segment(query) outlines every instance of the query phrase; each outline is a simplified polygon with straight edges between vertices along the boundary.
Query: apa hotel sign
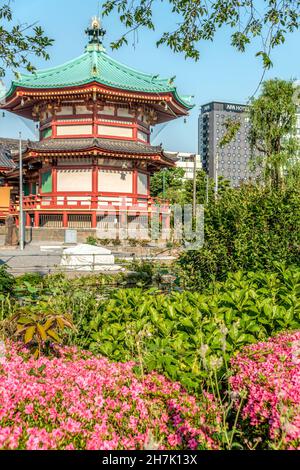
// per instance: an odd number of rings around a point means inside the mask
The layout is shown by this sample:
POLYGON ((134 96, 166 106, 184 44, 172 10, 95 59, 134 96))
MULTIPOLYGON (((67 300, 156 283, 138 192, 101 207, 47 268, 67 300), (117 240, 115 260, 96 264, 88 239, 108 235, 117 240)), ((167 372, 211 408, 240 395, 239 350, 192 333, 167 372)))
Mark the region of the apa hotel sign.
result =
POLYGON ((236 104, 228 103, 224 103, 224 110, 226 111, 235 112, 239 112, 241 113, 246 112, 246 111, 248 107, 245 105, 236 104))

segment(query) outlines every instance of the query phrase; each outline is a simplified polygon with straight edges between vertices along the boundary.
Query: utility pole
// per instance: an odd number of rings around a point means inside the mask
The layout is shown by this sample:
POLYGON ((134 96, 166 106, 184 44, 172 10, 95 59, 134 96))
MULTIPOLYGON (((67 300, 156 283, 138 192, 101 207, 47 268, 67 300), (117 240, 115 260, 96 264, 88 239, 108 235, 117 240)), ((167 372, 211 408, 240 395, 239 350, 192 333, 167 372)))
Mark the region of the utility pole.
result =
POLYGON ((19 136, 19 240, 20 250, 24 250, 24 222, 23 201, 23 172, 22 151, 22 135, 20 131, 19 136))
POLYGON ((197 154, 194 154, 194 160, 193 177, 193 217, 196 217, 196 189, 197 177, 196 179, 197 173, 196 175, 197 169, 197 154))
POLYGON ((166 191, 165 176, 166 168, 165 168, 161 171, 163 171, 163 198, 164 202, 166 198, 165 189, 166 191))

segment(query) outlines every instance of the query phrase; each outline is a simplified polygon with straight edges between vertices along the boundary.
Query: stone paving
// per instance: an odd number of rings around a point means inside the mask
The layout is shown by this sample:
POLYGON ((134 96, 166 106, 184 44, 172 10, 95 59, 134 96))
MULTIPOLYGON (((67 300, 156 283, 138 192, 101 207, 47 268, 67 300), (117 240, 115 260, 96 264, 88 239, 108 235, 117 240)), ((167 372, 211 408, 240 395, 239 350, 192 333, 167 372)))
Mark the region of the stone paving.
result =
POLYGON ((22 252, 19 247, 13 248, 7 248, 3 246, 0 246, 0 265, 7 264, 13 274, 28 272, 37 272, 43 274, 55 271, 59 267, 63 245, 62 243, 45 242, 41 243, 27 245, 22 252), (45 246, 43 245, 49 246, 53 245, 58 246, 60 245, 60 249, 48 251, 47 252, 41 251, 41 246, 45 246))

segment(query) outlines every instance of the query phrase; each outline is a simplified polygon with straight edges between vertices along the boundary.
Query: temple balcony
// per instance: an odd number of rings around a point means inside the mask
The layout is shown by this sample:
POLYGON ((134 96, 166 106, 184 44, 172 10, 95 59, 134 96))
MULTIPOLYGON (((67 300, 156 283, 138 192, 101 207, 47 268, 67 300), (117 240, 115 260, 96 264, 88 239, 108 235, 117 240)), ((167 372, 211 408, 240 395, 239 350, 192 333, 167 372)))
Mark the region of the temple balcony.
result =
MULTIPOLYGON (((97 195, 78 196, 54 195, 31 195, 23 197, 23 209, 25 212, 38 211, 42 212, 49 211, 81 211, 114 212, 130 212, 147 213, 155 211, 159 208, 160 213, 168 213, 169 209, 169 203, 158 198, 153 198, 146 196, 108 196, 101 194, 97 195)), ((18 200, 10 205, 10 213, 14 214, 18 214, 19 210, 19 202, 18 200)))

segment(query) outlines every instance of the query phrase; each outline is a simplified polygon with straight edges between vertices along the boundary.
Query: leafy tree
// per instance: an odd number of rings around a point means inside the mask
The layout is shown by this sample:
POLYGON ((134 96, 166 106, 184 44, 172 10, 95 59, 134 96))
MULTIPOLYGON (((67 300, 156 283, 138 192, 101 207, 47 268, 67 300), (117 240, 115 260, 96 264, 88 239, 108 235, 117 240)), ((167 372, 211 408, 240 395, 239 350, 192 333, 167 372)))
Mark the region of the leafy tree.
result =
POLYGON ((31 24, 19 24, 14 21, 10 0, 0 0, 0 19, 1 23, 0 28, 0 76, 4 76, 7 69, 12 69, 16 74, 16 70, 21 67, 32 73, 36 69, 31 62, 30 58, 31 54, 49 60, 49 55, 45 49, 53 44, 53 40, 44 35, 43 29, 35 23, 31 24))
MULTIPOLYGON (((287 0, 283 2, 278 2, 274 0, 213 0, 209 2, 202 0, 169 0, 170 8, 174 18, 174 30, 164 32, 156 45, 166 44, 175 52, 182 52, 185 56, 198 60, 199 56, 198 43, 202 40, 213 40, 217 31, 222 28, 231 27, 231 45, 239 51, 244 52, 247 46, 257 38, 261 38, 262 47, 257 50, 256 55, 262 58, 265 69, 272 65, 270 57, 271 50, 276 46, 283 43, 288 33, 295 31, 299 26, 300 22, 299 18, 300 6, 299 0, 287 0)), ((107 0, 103 7, 103 15, 107 15, 116 9, 121 21, 127 29, 126 33, 119 39, 113 43, 113 47, 120 47, 123 43, 127 43, 127 36, 129 32, 135 31, 142 26, 151 30, 155 30, 154 16, 158 11, 163 0, 159 2, 154 0, 138 0, 131 2, 124 0, 107 0)))
POLYGON ((253 99, 249 108, 250 128, 249 138, 252 148, 254 160, 261 163, 263 168, 265 180, 268 181, 278 187, 281 183, 283 179, 284 173, 290 161, 294 159, 297 151, 298 142, 295 136, 296 113, 295 90, 292 81, 286 81, 278 79, 274 79, 263 82, 261 95, 257 99, 253 99))
POLYGON ((150 185, 150 192, 152 197, 156 197, 169 200, 172 203, 182 203, 184 195, 183 191, 184 187, 184 170, 181 168, 170 168, 168 169, 164 169, 160 171, 155 173, 151 178, 150 185))
MULTIPOLYGON (((201 171, 197 171, 196 180, 196 202, 199 204, 204 204, 206 201, 207 193, 207 189, 208 189, 208 199, 211 200, 214 195, 215 181, 211 178, 208 179, 208 188, 207 188, 207 173, 203 170, 199 170, 201 171)), ((191 205, 193 198, 193 180, 186 180, 184 189, 185 195, 185 202, 191 205)), ((221 195, 230 187, 230 182, 221 176, 218 176, 218 194, 221 195)))

